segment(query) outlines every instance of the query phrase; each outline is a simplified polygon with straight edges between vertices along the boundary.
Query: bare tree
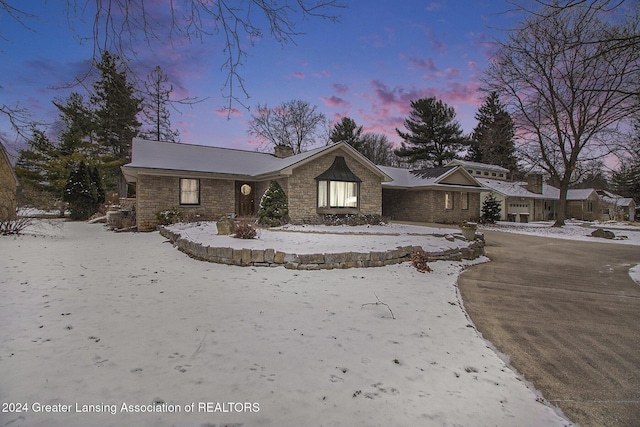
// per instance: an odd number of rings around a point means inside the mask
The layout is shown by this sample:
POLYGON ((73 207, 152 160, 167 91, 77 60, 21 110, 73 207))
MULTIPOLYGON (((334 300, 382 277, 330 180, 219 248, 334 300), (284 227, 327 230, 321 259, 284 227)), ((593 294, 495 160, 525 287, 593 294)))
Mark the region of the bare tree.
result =
POLYGON ((619 40, 630 40, 639 34, 637 20, 629 20, 622 24, 614 24, 604 20, 600 9, 574 2, 572 7, 557 9, 543 8, 526 18, 520 27, 509 32, 506 41, 500 43, 500 48, 484 79, 487 89, 498 93, 510 109, 518 131, 521 153, 530 164, 542 168, 560 185, 560 198, 555 226, 563 226, 566 214, 566 192, 580 163, 605 155, 614 149, 615 134, 622 122, 640 110, 638 78, 640 72, 639 47, 637 43, 621 44, 619 40))
MULTIPOLYGON (((338 22, 337 11, 347 6, 336 0, 182 0, 173 0, 166 2, 150 0, 67 0, 63 3, 69 26, 83 42, 94 43, 94 61, 99 61, 104 51, 110 51, 115 55, 130 61, 136 57, 142 43, 148 47, 176 45, 185 40, 192 42, 222 41, 222 67, 227 73, 222 89, 228 100, 229 112, 235 101, 244 106, 242 96, 249 97, 240 71, 246 60, 249 48, 256 41, 269 36, 281 44, 294 43, 297 36, 302 34, 297 24, 311 18, 318 18, 338 22), (91 34, 83 34, 81 26, 89 22, 92 30, 91 34)), ((39 17, 25 11, 21 0, 0 0, 0 14, 5 14, 30 30, 29 21, 39 17)), ((0 113, 13 113, 5 107, 0 113)), ((8 38, 0 32, 0 39, 8 38)))
POLYGON ((398 160, 394 152, 394 148, 393 143, 389 141, 386 135, 378 133, 369 132, 362 135, 362 142, 358 151, 375 164, 382 166, 397 166, 398 160))
POLYGON ((292 147, 294 154, 299 154, 315 143, 321 127, 326 121, 324 114, 317 112, 317 106, 311 106, 308 102, 300 100, 292 100, 270 109, 266 104, 257 106, 250 122, 248 132, 252 135, 261 139, 264 143, 292 147))
POLYGON ((151 140, 169 142, 179 142, 179 130, 171 130, 170 113, 168 107, 172 104, 171 95, 173 89, 173 85, 169 84, 167 75, 163 72, 160 66, 156 66, 151 72, 144 83, 145 89, 142 98, 143 113, 149 129, 142 133, 142 136, 151 140))

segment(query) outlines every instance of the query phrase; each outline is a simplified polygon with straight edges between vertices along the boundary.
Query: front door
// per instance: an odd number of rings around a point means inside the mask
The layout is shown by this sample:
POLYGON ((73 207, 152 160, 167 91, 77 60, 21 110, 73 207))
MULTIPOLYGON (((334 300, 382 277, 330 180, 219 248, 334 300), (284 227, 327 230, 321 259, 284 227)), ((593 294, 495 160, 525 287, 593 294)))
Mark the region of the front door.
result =
POLYGON ((255 184, 251 182, 236 181, 236 189, 237 211, 237 215, 240 217, 247 217, 255 215, 255 184))

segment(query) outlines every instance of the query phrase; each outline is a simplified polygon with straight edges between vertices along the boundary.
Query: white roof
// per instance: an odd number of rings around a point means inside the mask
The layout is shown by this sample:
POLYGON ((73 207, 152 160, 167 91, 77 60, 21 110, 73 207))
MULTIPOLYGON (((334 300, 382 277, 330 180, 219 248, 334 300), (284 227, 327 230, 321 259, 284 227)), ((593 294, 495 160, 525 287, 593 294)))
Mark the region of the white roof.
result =
MULTIPOLYGON (((462 188, 466 189, 475 188, 479 190, 481 186, 455 184, 443 182, 447 177, 455 173, 460 167, 446 167, 427 169, 420 171, 413 171, 408 169, 395 167, 383 166, 377 166, 394 180, 390 182, 383 183, 383 188, 414 188, 431 187, 454 188, 462 188)), ((462 168, 461 172, 468 176, 470 181, 475 184, 477 181, 474 177, 470 175, 462 168)))
POLYGON ((487 164, 476 162, 469 161, 463 160, 455 159, 446 164, 447 167, 455 165, 460 165, 466 168, 472 167, 473 168, 484 169, 503 172, 505 173, 509 173, 509 170, 503 167, 497 165, 487 164))
POLYGON ((132 161, 122 167, 126 175, 132 175, 128 173, 137 169, 149 169, 163 171, 182 171, 258 178, 265 175, 282 173, 287 174, 286 170, 296 166, 321 153, 332 151, 340 147, 352 152, 358 157, 372 170, 383 176, 383 180, 389 179, 381 170, 346 143, 339 143, 321 147, 285 158, 278 158, 274 154, 226 148, 178 143, 152 141, 134 138, 132 142, 132 161))
POLYGON ((507 197, 517 197, 541 199, 559 199, 559 190, 556 188, 546 184, 543 184, 543 189, 542 194, 532 192, 527 189, 527 182, 510 182, 502 180, 483 178, 476 178, 482 185, 507 197))

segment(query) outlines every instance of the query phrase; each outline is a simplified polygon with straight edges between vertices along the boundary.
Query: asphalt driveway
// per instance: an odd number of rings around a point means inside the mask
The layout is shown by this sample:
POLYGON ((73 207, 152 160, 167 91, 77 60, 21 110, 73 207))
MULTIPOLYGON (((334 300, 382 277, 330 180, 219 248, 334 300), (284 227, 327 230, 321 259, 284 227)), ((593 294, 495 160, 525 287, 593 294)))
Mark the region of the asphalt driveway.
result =
POLYGON ((500 351, 510 357, 511 364, 540 390, 546 399, 563 410, 567 417, 582 426, 640 426, 640 287, 628 275, 629 267, 640 263, 640 247, 606 243, 591 243, 486 231, 486 252, 492 262, 471 267, 461 275, 458 282, 465 307, 478 330, 500 351))

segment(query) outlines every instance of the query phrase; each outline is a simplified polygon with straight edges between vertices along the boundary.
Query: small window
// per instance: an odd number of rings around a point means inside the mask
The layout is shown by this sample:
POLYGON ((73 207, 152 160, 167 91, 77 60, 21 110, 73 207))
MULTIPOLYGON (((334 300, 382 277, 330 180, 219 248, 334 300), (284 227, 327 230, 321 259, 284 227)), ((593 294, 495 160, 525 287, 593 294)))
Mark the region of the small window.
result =
POLYGON ((461 192, 460 195, 461 205, 461 209, 464 210, 468 210, 469 208, 469 193, 467 192, 461 192))
POLYGON ((489 176, 489 172, 487 171, 485 171, 484 174, 485 176, 489 176))
POLYGON ((497 176, 497 173, 493 172, 492 171, 492 176, 495 177, 497 176))
POLYGON ((499 176, 501 178, 505 177, 504 176, 504 173, 500 173, 499 176))
POLYGON ((591 201, 587 201, 587 212, 593 212, 593 202, 591 201))
POLYGON ((481 175, 481 171, 477 170, 475 172, 476 175, 481 175))
POLYGON ((180 179, 180 205, 200 205, 200 179, 180 179))
POLYGON ((451 192, 445 192, 445 209, 449 210, 453 209, 453 193, 451 192))

